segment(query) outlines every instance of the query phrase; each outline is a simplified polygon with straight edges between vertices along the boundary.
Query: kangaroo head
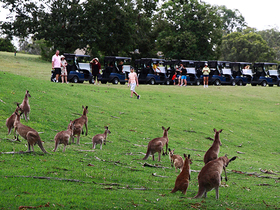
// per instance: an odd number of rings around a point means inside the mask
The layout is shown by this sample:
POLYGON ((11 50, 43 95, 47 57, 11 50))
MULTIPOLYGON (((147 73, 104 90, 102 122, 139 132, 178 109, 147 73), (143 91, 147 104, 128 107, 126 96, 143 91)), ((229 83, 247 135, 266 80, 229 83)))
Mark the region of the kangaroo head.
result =
POLYGON ((18 113, 23 111, 20 106, 20 103, 17 103, 17 107, 15 111, 15 112, 19 112, 18 113))
POLYGON ((20 122, 20 116, 22 115, 22 111, 19 115, 18 111, 13 112, 15 113, 16 117, 16 119, 15 120, 20 122))
POLYGON ((84 107, 85 106, 82 106, 83 110, 83 115, 86 115, 88 112, 88 106, 84 107))
POLYGON ((188 154, 188 156, 185 154, 184 153, 185 161, 186 163, 191 164, 192 164, 192 160, 190 158, 190 154, 188 154))
POLYGON ((235 160, 237 157, 238 156, 235 156, 230 159, 228 159, 227 155, 224 156, 225 160, 225 165, 223 166, 227 167, 230 162, 235 160))
POLYGON ((108 134, 111 134, 111 132, 108 128, 108 126, 104 126, 104 127, 106 130, 104 131, 108 134))
POLYGON ((169 155, 170 159, 174 154, 174 150, 176 149, 171 150, 169 147, 168 151, 169 149, 169 155))
POLYGON ((215 134, 214 138, 216 141, 216 138, 219 142, 220 147, 222 144, 220 140, 219 135, 222 131, 222 129, 218 131, 214 128, 213 131, 214 129, 215 134))
POLYGON ((165 126, 162 126, 163 132, 164 130, 164 135, 167 135, 168 134, 168 130, 171 128, 169 126, 166 130, 164 127, 165 126))
POLYGON ((31 97, 31 96, 28 90, 26 90, 26 95, 27 97, 31 97))

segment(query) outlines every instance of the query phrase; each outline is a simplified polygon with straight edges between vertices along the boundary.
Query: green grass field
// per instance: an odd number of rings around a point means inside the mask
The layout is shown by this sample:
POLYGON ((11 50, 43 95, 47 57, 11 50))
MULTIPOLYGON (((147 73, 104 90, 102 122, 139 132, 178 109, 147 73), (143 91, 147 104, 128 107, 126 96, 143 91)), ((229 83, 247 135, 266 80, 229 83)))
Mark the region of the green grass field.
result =
POLYGON ((80 84, 63 84, 50 82, 51 62, 43 62, 38 56, 19 54, 15 57, 13 53, 0 52, 0 167, 0 209, 17 209, 21 206, 55 209, 254 209, 280 209, 280 147, 279 142, 280 90, 277 86, 269 87, 210 86, 207 90, 201 86, 190 86, 186 87, 155 85, 141 85, 135 90, 141 95, 141 99, 131 98, 129 88, 125 85, 92 85, 88 83, 80 84), (220 199, 215 200, 215 190, 209 192, 206 199, 192 199, 198 192, 198 172, 203 166, 203 156, 213 142, 208 137, 214 138, 213 128, 224 129, 220 135, 222 144, 219 155, 238 156, 227 168, 228 181, 223 180, 219 191, 220 199), (177 175, 167 156, 162 156, 161 162, 153 161, 151 157, 146 161, 142 160, 146 152, 148 142, 154 138, 163 136, 162 127, 169 127, 169 146, 178 155, 190 154, 193 161, 190 185, 185 196, 180 192, 173 194, 169 192, 173 189, 177 175), (30 126, 39 132, 45 148, 51 154, 43 154, 39 147, 35 146, 35 153, 13 154, 4 154, 4 152, 12 152, 27 151, 27 141, 19 137, 21 142, 11 141, 13 134, 7 136, 6 120, 15 110, 17 102, 22 102, 26 90, 30 91, 31 97, 29 101, 31 108, 30 121, 20 120, 24 124, 30 126), (88 136, 81 135, 80 145, 74 144, 68 145, 64 154, 63 145, 59 146, 57 152, 52 152, 56 133, 67 128, 69 121, 78 118, 82 112, 82 105, 89 107, 88 120, 88 136), (109 126, 110 134, 101 151, 98 144, 96 149, 92 151, 92 137, 96 134, 104 132, 104 126, 109 126), (143 167, 145 162, 159 167, 143 167), (267 169, 267 173, 260 172, 267 169))

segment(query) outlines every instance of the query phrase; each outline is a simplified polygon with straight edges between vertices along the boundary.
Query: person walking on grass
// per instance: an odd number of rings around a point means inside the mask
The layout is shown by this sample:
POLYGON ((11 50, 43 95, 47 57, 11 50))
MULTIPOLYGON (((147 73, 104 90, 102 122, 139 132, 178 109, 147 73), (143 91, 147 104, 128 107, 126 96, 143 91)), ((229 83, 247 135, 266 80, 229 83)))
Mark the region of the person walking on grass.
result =
POLYGON ((208 89, 208 82, 210 71, 210 70, 207 63, 205 63, 205 66, 202 71, 203 75, 204 83, 204 88, 207 87, 208 89))
POLYGON ((128 76, 129 77, 128 86, 128 88, 130 84, 131 96, 130 96, 132 99, 134 93, 137 97, 137 99, 140 99, 140 95, 135 92, 135 88, 137 84, 137 88, 139 86, 137 74, 134 72, 134 68, 132 67, 131 66, 130 72, 128 76))

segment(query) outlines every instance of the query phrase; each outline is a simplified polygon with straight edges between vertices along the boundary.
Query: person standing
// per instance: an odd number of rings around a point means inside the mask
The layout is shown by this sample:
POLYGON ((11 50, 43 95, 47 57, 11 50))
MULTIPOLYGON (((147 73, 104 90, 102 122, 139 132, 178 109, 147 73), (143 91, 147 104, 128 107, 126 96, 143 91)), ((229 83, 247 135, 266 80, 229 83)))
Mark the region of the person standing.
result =
POLYGON ((69 84, 68 83, 67 78, 67 70, 66 65, 67 67, 67 61, 66 61, 64 56, 62 54, 61 59, 61 67, 62 65, 61 70, 61 79, 63 84, 65 79, 65 83, 69 84))
POLYGON ((207 87, 208 89, 208 82, 210 71, 210 70, 207 63, 205 63, 205 66, 202 71, 203 75, 204 84, 204 88, 207 87))
POLYGON ((101 65, 98 58, 94 58, 90 63, 92 64, 92 73, 94 81, 94 84, 96 84, 96 80, 98 85, 99 85, 99 82, 98 77, 100 73, 101 67, 101 65))
POLYGON ((181 72, 181 85, 179 86, 183 86, 184 83, 186 84, 184 86, 187 86, 187 71, 183 64, 180 64, 181 72))
POLYGON ((59 77, 61 74, 61 59, 59 55, 59 50, 56 50, 55 56, 54 54, 52 57, 52 69, 54 69, 56 77, 55 80, 55 82, 58 82, 59 77))
POLYGON ((129 77, 128 86, 129 88, 129 84, 131 86, 130 91, 131 89, 131 96, 130 96, 132 99, 134 93, 137 97, 137 99, 140 99, 140 95, 136 93, 135 88, 137 84, 137 88, 139 86, 137 74, 134 72, 134 68, 132 67, 131 66, 129 77))

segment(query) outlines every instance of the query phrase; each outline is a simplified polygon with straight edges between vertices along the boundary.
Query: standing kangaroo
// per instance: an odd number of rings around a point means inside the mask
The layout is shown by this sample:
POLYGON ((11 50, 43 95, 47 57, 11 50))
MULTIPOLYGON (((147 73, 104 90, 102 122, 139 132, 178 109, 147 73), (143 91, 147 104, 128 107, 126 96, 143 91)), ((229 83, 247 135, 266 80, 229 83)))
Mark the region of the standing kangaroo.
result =
POLYGON ((75 127, 73 133, 72 139, 72 143, 74 143, 74 136, 77 135, 77 144, 80 144, 80 135, 84 133, 83 131, 83 127, 85 124, 86 130, 86 134, 85 134, 87 137, 88 130, 87 123, 88 125, 88 120, 87 116, 88 110, 88 106, 84 107, 85 106, 82 106, 83 110, 83 113, 81 117, 74 120, 73 123, 75 123, 75 127))
POLYGON ((29 119, 30 107, 28 98, 31 97, 31 96, 28 90, 26 90, 26 93, 22 103, 21 102, 20 109, 21 107, 23 114, 24 112, 24 116, 26 121, 31 120, 29 119))
POLYGON ((198 176, 199 189, 197 195, 193 198, 199 198, 203 196, 203 194, 206 199, 207 195, 207 192, 210 191, 215 188, 216 192, 216 199, 220 198, 219 197, 219 187, 221 183, 221 175, 223 168, 225 172, 225 177, 226 175, 226 168, 230 162, 236 159, 236 156, 230 159, 228 159, 226 155, 224 156, 219 158, 211 161, 206 164, 201 170, 198 176))
POLYGON ((18 141, 18 135, 19 135, 25 139, 28 143, 28 151, 30 151, 30 145, 32 148, 33 153, 34 151, 34 145, 37 143, 41 150, 45 153, 47 153, 47 152, 44 148, 40 137, 37 131, 31 128, 20 123, 20 114, 17 113, 19 112, 15 112, 16 116, 16 118, 14 124, 14 136, 18 141), (17 137, 16 135, 17 132, 17 137))
POLYGON ((222 144, 220 140, 219 135, 222 131, 222 129, 218 131, 214 128, 215 135, 214 137, 214 141, 212 145, 205 154, 204 157, 204 163, 206 164, 210 161, 218 158, 219 150, 220 152, 220 147, 222 144))
POLYGON ((22 112, 22 110, 19 105, 19 103, 17 103, 17 107, 15 111, 10 117, 6 119, 6 125, 8 129, 8 135, 9 135, 14 127, 14 123, 16 118, 16 116, 15 112, 20 113, 18 112, 22 112))
POLYGON ((62 131, 58 132, 54 138, 55 142, 55 147, 53 151, 54 152, 56 151, 59 144, 64 144, 64 147, 63 152, 65 152, 66 147, 69 143, 69 138, 73 136, 73 132, 75 127, 75 123, 74 122, 70 120, 70 123, 69 123, 66 131, 62 131))
POLYGON ((105 132, 103 134, 99 134, 95 135, 92 139, 93 145, 92 149, 95 149, 96 145, 99 144, 100 144, 100 150, 102 150, 102 146, 103 142, 105 146, 106 145, 106 141, 107 135, 111 133, 111 132, 108 128, 108 126, 103 127, 105 128, 105 132))
POLYGON ((153 155, 152 156, 154 162, 154 155, 157 151, 158 153, 158 161, 160 161, 161 150, 162 151, 164 156, 164 145, 166 145, 166 153, 167 155, 168 141, 168 131, 170 128, 169 126, 166 130, 162 125, 163 133, 163 137, 156 138, 152 140, 148 143, 148 146, 146 155, 143 159, 143 160, 147 160, 149 156, 149 155, 153 155))
POLYGON ((186 156, 186 154, 184 154, 185 159, 183 168, 181 172, 177 177, 175 182, 175 186, 171 193, 175 193, 176 192, 179 190, 180 191, 184 194, 186 194, 187 189, 189 184, 190 176, 190 164, 192 164, 192 162, 190 158, 190 155, 186 156))
POLYGON ((174 150, 176 149, 174 149, 171 151, 169 147, 169 158, 171 161, 171 166, 173 167, 175 164, 175 171, 176 173, 178 168, 181 172, 183 167, 184 162, 183 158, 179 155, 174 155, 174 150))

